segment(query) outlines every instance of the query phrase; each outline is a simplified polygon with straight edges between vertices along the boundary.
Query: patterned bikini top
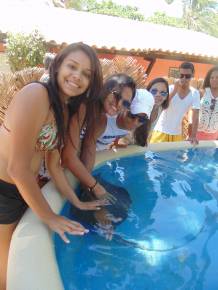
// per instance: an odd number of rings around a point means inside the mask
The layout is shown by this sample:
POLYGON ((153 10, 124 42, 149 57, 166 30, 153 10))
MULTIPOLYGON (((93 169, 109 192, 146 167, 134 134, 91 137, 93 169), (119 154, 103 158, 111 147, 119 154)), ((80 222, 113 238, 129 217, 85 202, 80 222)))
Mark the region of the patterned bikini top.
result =
POLYGON ((36 146, 36 150, 39 151, 50 151, 55 149, 58 147, 57 128, 55 124, 53 123, 48 124, 44 125, 40 131, 39 135, 37 139, 36 146))
MULTIPOLYGON (((54 122, 52 123, 51 123, 44 125, 41 129, 37 139, 36 145, 35 147, 37 151, 50 151, 55 149, 59 146, 58 145, 57 128, 54 122)), ((7 128, 3 122, 2 125, 9 133, 10 131, 11 130, 7 128)))

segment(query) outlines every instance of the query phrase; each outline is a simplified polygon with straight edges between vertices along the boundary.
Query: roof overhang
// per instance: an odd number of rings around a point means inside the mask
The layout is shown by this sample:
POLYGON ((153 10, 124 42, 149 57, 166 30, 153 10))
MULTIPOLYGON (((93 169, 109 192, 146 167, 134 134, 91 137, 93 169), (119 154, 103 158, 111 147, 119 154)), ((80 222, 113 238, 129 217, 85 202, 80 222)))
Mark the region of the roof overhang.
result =
POLYGON ((187 60, 195 62, 218 64, 218 38, 213 37, 199 32, 194 32, 189 30, 161 25, 137 21, 115 17, 60 8, 44 7, 43 9, 37 6, 33 9, 27 6, 2 5, 0 11, 0 29, 3 33, 12 32, 16 32, 29 33, 36 29, 43 35, 48 45, 58 49, 67 44, 80 41, 84 42, 96 48, 98 52, 124 55, 139 56, 150 59, 159 58, 166 59, 187 60))
POLYGON ((179 52, 156 50, 148 49, 150 50, 135 50, 133 49, 128 51, 125 49, 118 50, 114 47, 110 48, 102 47, 104 48, 99 48, 95 46, 92 46, 100 53, 106 53, 110 54, 110 53, 122 55, 137 56, 143 57, 145 59, 149 60, 149 61, 153 59, 165 59, 187 61, 199 63, 218 64, 218 57, 209 57, 205 55, 197 55, 179 52))

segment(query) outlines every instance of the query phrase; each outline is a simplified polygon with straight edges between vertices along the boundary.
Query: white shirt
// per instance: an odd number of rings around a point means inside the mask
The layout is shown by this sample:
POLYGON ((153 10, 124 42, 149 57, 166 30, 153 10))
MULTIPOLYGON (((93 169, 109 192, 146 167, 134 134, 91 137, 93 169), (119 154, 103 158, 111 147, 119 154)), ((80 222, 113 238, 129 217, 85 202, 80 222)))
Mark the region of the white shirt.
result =
MULTIPOLYGON (((180 135, 182 134, 182 130, 181 126, 184 115, 188 112, 190 108, 195 109, 200 109, 200 95, 198 91, 192 87, 190 87, 190 91, 186 97, 182 99, 180 97, 177 92, 171 100, 168 108, 162 111, 162 112, 154 128, 154 131, 158 131, 166 134, 173 135, 180 135)), ((172 92, 174 86, 170 86, 168 91, 172 92)))
POLYGON ((115 139, 124 137, 125 136, 129 133, 129 131, 122 129, 118 128, 116 121, 117 116, 107 116, 107 125, 105 130, 103 134, 97 139, 96 150, 99 151, 103 150, 108 149, 108 145, 110 145, 115 139))

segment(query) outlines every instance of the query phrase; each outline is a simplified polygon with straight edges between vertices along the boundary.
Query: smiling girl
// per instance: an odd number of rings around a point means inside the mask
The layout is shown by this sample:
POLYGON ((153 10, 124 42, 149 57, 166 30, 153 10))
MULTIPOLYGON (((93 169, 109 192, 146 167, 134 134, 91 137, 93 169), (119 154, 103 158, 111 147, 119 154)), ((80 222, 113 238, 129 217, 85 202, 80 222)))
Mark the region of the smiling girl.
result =
POLYGON ((57 232, 65 242, 69 242, 65 233, 71 234, 82 235, 87 232, 84 227, 77 223, 54 213, 44 197, 37 183, 37 176, 42 159, 45 157, 47 166, 50 174, 56 186, 64 196, 78 208, 95 209, 104 203, 105 201, 81 202, 71 188, 66 179, 60 164, 60 153, 65 141, 65 135, 68 124, 68 113, 66 105, 70 98, 74 98, 83 95, 88 99, 97 97, 102 84, 102 78, 100 65, 97 57, 95 53, 88 45, 77 43, 68 46, 59 53, 56 56, 50 67, 50 77, 47 84, 33 83, 26 86, 14 97, 6 113, 4 122, 0 128, 0 247, 0 290, 6 290, 6 276, 7 262, 10 243, 13 232, 17 224, 28 206, 33 210, 33 211, 52 231, 57 232))

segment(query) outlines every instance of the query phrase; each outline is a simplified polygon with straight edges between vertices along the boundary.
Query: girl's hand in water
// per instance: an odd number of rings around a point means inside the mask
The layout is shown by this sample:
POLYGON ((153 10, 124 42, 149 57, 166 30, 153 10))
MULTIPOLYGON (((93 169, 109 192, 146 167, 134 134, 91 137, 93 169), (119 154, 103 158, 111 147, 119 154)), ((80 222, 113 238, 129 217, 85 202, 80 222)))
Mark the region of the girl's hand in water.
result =
POLYGON ((94 216, 96 220, 96 224, 94 227, 94 228, 97 232, 99 235, 104 236, 106 240, 112 240, 113 234, 113 226, 111 221, 108 217, 108 213, 106 209, 104 208, 103 208, 99 211, 94 213, 94 216))
POLYGON ((102 199, 100 200, 96 200, 87 202, 83 202, 79 201, 75 206, 81 210, 100 210, 102 206, 108 205, 108 201, 106 199, 102 199))
POLYGON ((72 235, 83 235, 89 232, 88 231, 87 229, 86 229, 80 224, 79 223, 66 218, 59 215, 53 214, 51 217, 45 220, 44 221, 52 231, 56 232, 62 239, 65 243, 70 243, 69 239, 67 238, 66 233, 72 235))
POLYGON ((95 195, 99 200, 106 199, 110 204, 114 204, 116 202, 116 198, 111 194, 107 192, 105 188, 99 183, 98 182, 93 190, 93 192, 95 195))
POLYGON ((100 223, 96 225, 95 228, 99 235, 104 236, 106 240, 111 241, 113 238, 114 228, 112 224, 100 224, 100 223))
POLYGON ((117 223, 121 221, 123 219, 121 218, 117 218, 113 215, 108 212, 105 208, 103 208, 99 211, 96 211, 94 214, 96 221, 97 222, 95 227, 94 227, 95 229, 98 233, 106 238, 106 240, 112 240, 114 231, 114 227, 112 223, 117 223))

